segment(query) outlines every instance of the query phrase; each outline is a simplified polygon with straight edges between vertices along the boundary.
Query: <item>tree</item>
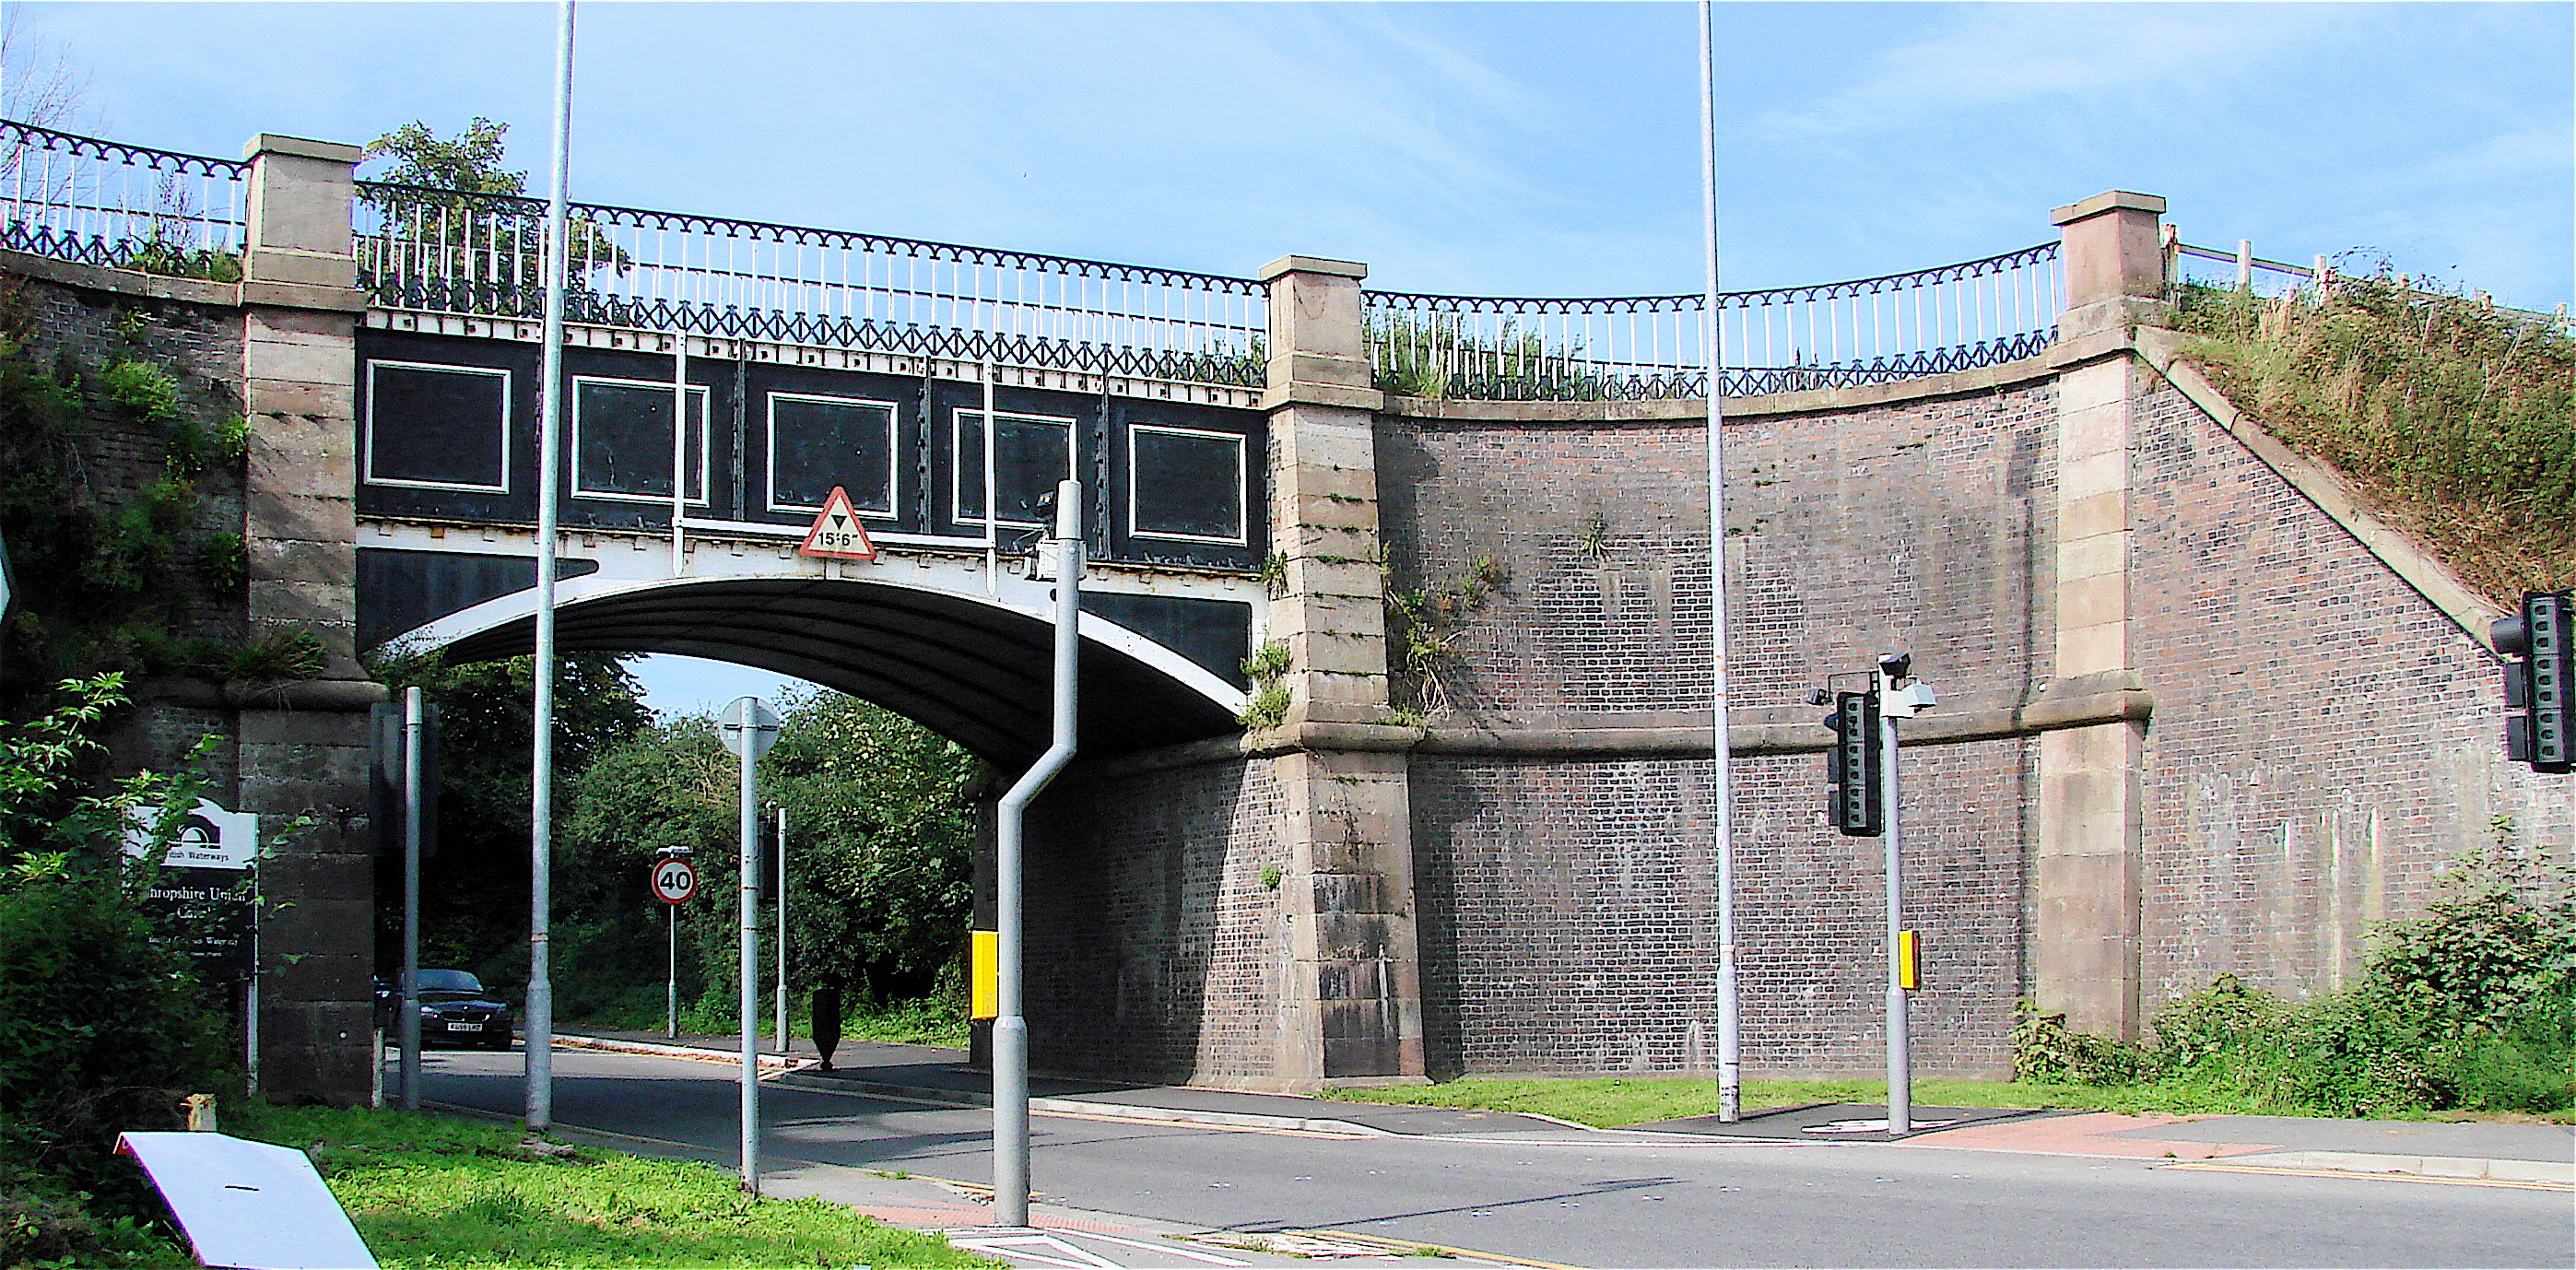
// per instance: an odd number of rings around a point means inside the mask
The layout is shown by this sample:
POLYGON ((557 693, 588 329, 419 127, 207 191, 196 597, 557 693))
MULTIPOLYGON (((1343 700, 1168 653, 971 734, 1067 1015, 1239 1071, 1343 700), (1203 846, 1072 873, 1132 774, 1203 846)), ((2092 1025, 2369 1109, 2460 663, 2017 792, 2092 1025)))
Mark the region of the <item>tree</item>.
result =
MULTIPOLYGON (((857 998, 887 1001, 926 996, 961 950, 972 903, 973 797, 985 778, 982 763, 960 747, 881 707, 829 692, 786 703, 781 741, 761 763, 759 798, 785 806, 791 827, 789 858, 791 985, 839 982, 857 998)), ((632 969, 658 963, 662 914, 645 893, 646 864, 662 846, 689 846, 701 873, 701 899, 685 906, 681 921, 702 980, 689 993, 730 984, 735 965, 738 838, 738 760, 723 749, 711 719, 687 716, 638 734, 567 785, 566 874, 558 885, 566 911, 567 1012, 577 1012, 576 995, 595 1008, 635 995, 658 996, 658 977, 632 969)))
POLYGON ((442 140, 421 121, 411 122, 380 136, 365 148, 366 158, 393 157, 396 165, 380 178, 387 183, 430 189, 513 196, 525 195, 526 173, 502 170, 507 125, 478 116, 453 140, 442 140))
MULTIPOLYGON (((525 197, 526 171, 502 168, 508 125, 477 116, 455 139, 443 139, 419 120, 385 133, 365 148, 367 157, 395 160, 383 183, 361 186, 358 199, 378 217, 375 229, 362 232, 357 246, 361 283, 394 303, 493 315, 534 316, 543 311, 545 210, 525 197)), ((578 293, 591 273, 605 267, 624 273, 633 263, 593 222, 576 216, 567 224, 567 284, 578 293)))
MULTIPOLYGON (((395 690, 420 685, 441 713, 441 790, 437 806, 438 852, 423 868, 423 964, 475 969, 497 987, 513 988, 524 982, 529 889, 530 804, 533 762, 533 661, 528 657, 451 666, 428 654, 379 658, 373 672, 395 690)), ((558 662, 554 746, 558 788, 653 724, 653 715, 621 656, 571 653, 558 662)), ((399 914, 392 905, 381 905, 378 924, 378 965, 385 970, 396 964, 399 914)), ((380 854, 380 894, 398 894, 398 852, 380 854)))

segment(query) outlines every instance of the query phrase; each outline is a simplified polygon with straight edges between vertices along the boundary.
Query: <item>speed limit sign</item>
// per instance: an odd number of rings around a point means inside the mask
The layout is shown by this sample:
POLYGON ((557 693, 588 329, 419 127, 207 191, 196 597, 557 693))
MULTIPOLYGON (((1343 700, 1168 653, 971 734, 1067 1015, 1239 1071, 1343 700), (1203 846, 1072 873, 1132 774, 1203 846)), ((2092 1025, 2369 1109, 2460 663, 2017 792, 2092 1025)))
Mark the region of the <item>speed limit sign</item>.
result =
POLYGON ((656 898, 667 904, 676 905, 684 902, 693 896, 697 886, 697 876, 693 867, 685 860, 673 858, 658 861, 653 865, 650 874, 650 884, 656 898))

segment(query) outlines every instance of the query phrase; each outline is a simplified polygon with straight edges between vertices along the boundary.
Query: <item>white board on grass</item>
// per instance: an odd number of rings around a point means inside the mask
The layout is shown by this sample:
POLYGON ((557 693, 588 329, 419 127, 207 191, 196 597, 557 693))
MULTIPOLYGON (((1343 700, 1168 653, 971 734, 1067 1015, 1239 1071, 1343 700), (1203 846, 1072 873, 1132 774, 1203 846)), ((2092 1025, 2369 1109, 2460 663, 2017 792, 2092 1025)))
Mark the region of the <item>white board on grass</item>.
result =
POLYGON ((377 1263, 306 1155, 294 1149, 244 1140, 213 1132, 130 1132, 120 1135, 118 1151, 134 1155, 168 1203, 203 1266, 243 1270, 377 1270, 377 1263))

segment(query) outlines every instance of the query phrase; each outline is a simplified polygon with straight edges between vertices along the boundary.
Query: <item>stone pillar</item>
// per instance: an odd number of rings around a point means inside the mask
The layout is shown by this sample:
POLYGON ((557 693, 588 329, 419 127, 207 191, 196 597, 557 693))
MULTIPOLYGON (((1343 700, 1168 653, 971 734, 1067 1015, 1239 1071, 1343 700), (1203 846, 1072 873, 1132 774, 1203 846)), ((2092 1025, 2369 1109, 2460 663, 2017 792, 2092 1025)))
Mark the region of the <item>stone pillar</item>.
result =
POLYGON ((1286 559, 1284 586, 1268 607, 1267 639, 1285 645, 1294 668, 1283 678, 1292 698, 1281 729, 1297 748, 1276 761, 1291 868, 1282 888, 1292 934, 1278 1072, 1284 1085, 1423 1079, 1419 962, 1413 912, 1407 764, 1401 750, 1345 748, 1352 736, 1384 730, 1388 688, 1373 427, 1381 396, 1373 390, 1361 331, 1361 264, 1290 256, 1261 271, 1269 288, 1269 421, 1273 541, 1286 559))
POLYGON ((261 1088, 274 1096, 357 1104, 370 1093, 373 936, 372 830, 365 819, 369 705, 385 696, 355 661, 355 324, 367 301, 356 288, 351 228, 352 168, 363 155, 358 147, 262 134, 245 148, 252 165, 242 301, 244 411, 251 426, 247 473, 248 628, 251 639, 318 638, 323 664, 319 677, 248 695, 240 714, 240 802, 261 815, 271 858, 263 865, 262 890, 270 902, 261 934, 261 1088))
POLYGON ((2061 340, 2104 331, 2120 331, 2137 324, 2168 325, 2164 317, 2165 261, 2160 219, 2168 204, 2159 196, 2122 191, 2109 191, 2055 210, 2052 218, 2063 234, 2061 263, 2067 294, 2058 329, 2061 340))
MULTIPOLYGON (((2138 770, 2146 723, 2140 719, 2043 732, 2032 960, 2034 994, 2043 1009, 2064 1012, 2073 1028, 2108 1035, 2135 1036, 2139 1025, 2139 862, 2143 809, 2138 770)), ((2138 684, 2128 650, 2131 452, 2141 372, 2121 340, 2098 357, 2062 371, 2057 383, 2056 632, 2054 693, 2138 684)), ((2125 330, 2162 313, 2161 197, 2114 191, 2056 211, 2062 227, 2069 304, 2060 326, 2061 341, 2125 330)))

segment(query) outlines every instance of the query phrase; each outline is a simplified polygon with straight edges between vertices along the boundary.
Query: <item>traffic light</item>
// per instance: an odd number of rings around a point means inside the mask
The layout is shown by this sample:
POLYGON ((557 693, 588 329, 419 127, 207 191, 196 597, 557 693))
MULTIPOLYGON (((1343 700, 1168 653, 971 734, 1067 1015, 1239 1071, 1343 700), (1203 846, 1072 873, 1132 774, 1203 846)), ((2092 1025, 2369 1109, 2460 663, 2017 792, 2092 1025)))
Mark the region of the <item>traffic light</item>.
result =
POLYGON ((1876 692, 1841 692, 1833 694, 1834 711, 1824 722, 1837 736, 1829 752, 1829 815, 1838 831, 1847 836, 1877 837, 1884 834, 1886 821, 1882 782, 1880 711, 1876 692))
POLYGON ((2558 774, 2576 773, 2576 593, 2565 592, 2525 594, 2519 614, 2495 621, 2491 632, 2496 651, 2507 659, 2504 670, 2507 718, 2506 745, 2509 760, 2528 763, 2536 772, 2558 774))

